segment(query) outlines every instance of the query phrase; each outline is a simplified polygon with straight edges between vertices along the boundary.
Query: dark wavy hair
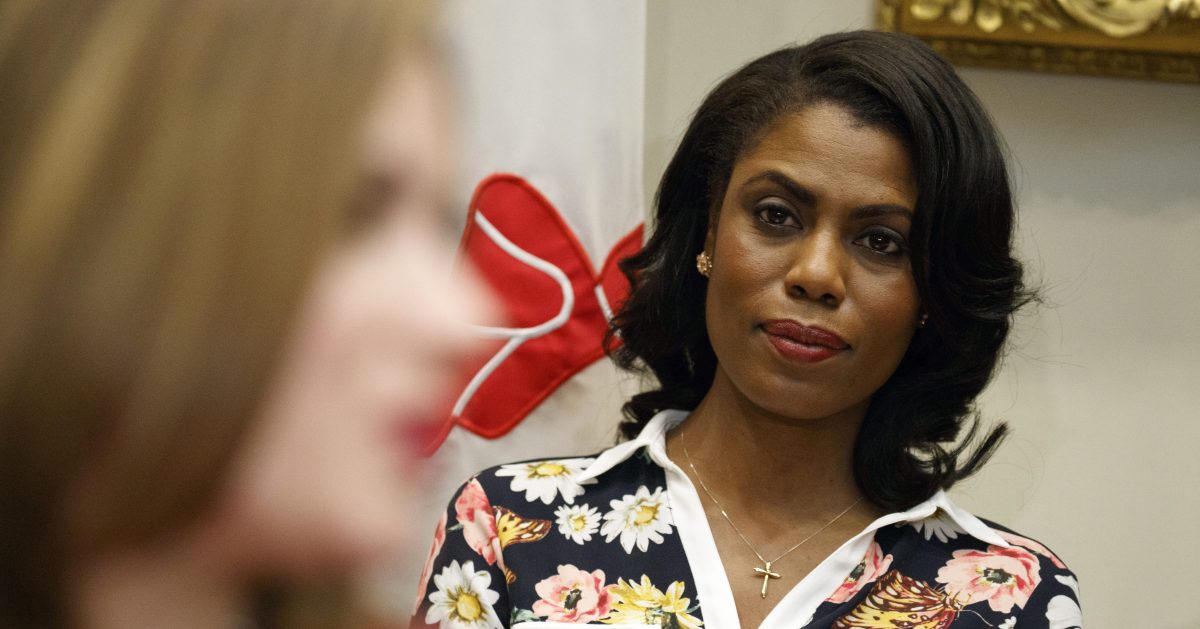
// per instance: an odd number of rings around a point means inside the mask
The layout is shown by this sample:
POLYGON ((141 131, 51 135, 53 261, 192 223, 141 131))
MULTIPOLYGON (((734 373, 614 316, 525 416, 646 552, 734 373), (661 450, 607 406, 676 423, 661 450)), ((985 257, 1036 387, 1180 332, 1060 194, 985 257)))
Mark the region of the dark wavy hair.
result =
POLYGON ((1021 264, 1011 255, 1015 211, 1001 142, 980 103, 947 62, 918 40, 902 34, 863 31, 828 35, 801 46, 784 48, 755 60, 722 81, 701 104, 665 172, 656 196, 656 229, 644 248, 621 265, 633 289, 615 318, 610 335, 619 335, 623 343, 611 353, 621 367, 655 375, 659 387, 634 396, 624 407, 623 435, 631 438, 655 413, 668 408, 694 409, 712 385, 717 361, 708 338, 703 304, 707 285, 693 263, 703 245, 710 213, 720 206, 735 162, 754 147, 773 121, 818 103, 842 106, 865 125, 885 130, 902 141, 910 154, 919 189, 911 237, 911 266, 928 324, 915 335, 896 371, 874 395, 854 446, 854 470, 859 489, 878 507, 906 509, 975 472, 996 449, 1008 429, 1002 422, 978 438, 979 420, 972 403, 996 370, 1015 311, 1033 297, 1023 284, 1021 264))

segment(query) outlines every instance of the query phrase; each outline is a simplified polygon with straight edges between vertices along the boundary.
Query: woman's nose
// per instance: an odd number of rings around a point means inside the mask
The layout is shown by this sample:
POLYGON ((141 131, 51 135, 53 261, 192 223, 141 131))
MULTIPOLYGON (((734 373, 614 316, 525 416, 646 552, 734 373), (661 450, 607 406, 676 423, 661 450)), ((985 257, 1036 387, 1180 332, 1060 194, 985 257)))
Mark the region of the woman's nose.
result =
POLYGON ((836 235, 817 232, 813 232, 795 243, 794 257, 785 279, 788 292, 791 296, 818 301, 829 306, 836 306, 841 303, 845 296, 844 268, 845 254, 836 235))
POLYGON ((501 310, 493 292, 481 279, 471 264, 459 261, 450 272, 437 278, 437 285, 428 290, 424 302, 425 326, 431 336, 436 339, 445 355, 457 357, 478 349, 479 339, 472 329, 476 326, 494 325, 502 319, 501 310))

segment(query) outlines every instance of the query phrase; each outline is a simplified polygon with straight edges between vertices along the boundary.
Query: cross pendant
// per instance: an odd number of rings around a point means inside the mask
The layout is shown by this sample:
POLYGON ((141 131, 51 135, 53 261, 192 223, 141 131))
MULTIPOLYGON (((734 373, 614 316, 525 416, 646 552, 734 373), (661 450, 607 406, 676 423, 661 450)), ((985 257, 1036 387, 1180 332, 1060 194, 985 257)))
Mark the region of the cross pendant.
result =
POLYGON ((761 590, 761 597, 765 599, 770 578, 779 579, 781 575, 771 570, 771 562, 765 562, 765 567, 757 568, 754 569, 755 572, 762 575, 763 582, 761 590))

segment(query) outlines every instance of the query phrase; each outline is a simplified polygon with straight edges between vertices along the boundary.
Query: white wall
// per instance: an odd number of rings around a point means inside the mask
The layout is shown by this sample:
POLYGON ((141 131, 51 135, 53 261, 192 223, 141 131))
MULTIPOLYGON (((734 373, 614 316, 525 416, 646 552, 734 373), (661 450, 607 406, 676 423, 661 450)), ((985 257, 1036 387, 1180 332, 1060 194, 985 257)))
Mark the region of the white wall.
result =
POLYGON ((1044 288, 1047 303, 1022 319, 1017 349, 985 399, 985 410, 1011 420, 1017 436, 978 479, 958 491, 964 504, 1033 532, 1057 548, 1082 578, 1085 611, 1093 627, 1200 628, 1200 609, 1186 604, 1148 621, 1145 607, 1155 601, 1193 601, 1200 567, 1200 546, 1190 543, 1200 511, 1200 335, 1200 127, 1200 86, 975 70, 963 73, 993 114, 1011 146, 1021 207, 1021 251, 1044 288))
MULTIPOLYGON (((1200 86, 964 68, 962 74, 984 102, 1010 146, 1021 214, 1019 249, 1047 301, 1020 318, 1013 352, 981 403, 985 417, 1008 420, 1016 432, 988 467, 953 493, 965 507, 1046 542, 1080 575, 1088 629, 1139 627, 1178 629, 1200 627, 1200 609, 1193 604, 1200 579, 1200 547, 1193 538, 1200 512, 1200 255, 1200 86)), ((647 31, 646 195, 650 195, 692 111, 717 80, 752 58, 782 45, 832 31, 872 26, 871 0, 761 0, 732 3, 713 0, 650 0, 647 31)))

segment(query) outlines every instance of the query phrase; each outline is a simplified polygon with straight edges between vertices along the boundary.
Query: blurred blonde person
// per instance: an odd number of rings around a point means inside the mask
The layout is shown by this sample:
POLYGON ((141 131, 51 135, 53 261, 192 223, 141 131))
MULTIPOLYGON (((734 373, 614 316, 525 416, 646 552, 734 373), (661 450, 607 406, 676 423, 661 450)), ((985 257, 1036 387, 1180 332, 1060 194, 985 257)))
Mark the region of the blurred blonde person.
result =
POLYGON ((471 277, 448 278, 453 249, 444 230, 443 188, 449 175, 437 79, 426 59, 425 10, 394 0, 207 0, 159 2, 16 0, 0 7, 0 455, 0 627, 168 627, 299 626, 306 608, 296 590, 335 591, 354 574, 401 551, 410 536, 407 501, 421 482, 411 437, 437 401, 462 347, 458 327, 487 307, 471 277))

